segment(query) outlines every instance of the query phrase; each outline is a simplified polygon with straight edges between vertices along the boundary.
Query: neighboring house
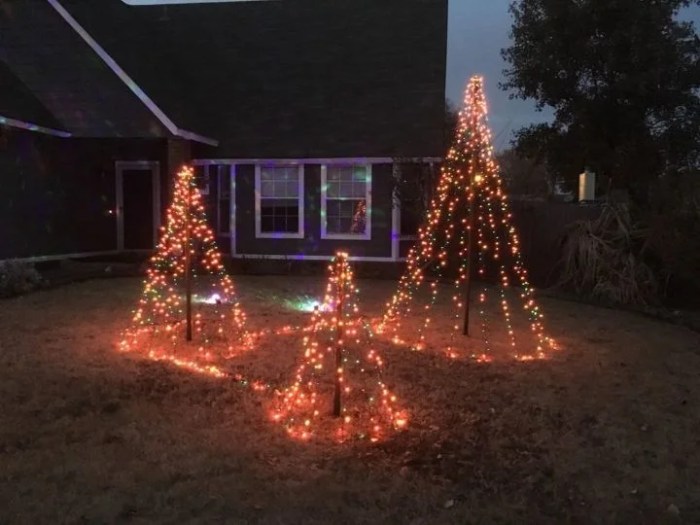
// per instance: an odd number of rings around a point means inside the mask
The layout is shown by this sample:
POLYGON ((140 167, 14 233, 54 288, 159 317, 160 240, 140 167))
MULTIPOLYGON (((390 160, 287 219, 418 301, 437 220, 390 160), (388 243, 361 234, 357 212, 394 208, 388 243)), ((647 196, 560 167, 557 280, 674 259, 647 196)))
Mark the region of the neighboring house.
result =
POLYGON ((447 17, 447 0, 295 0, 132 7, 120 0, 17 0, 0 3, 0 258, 41 258, 152 249, 167 206, 173 173, 186 161, 195 164, 221 249, 235 257, 328 258, 341 246, 360 260, 397 261, 406 252, 412 231, 402 233, 400 209, 392 197, 399 158, 417 163, 438 163, 443 152, 447 17))

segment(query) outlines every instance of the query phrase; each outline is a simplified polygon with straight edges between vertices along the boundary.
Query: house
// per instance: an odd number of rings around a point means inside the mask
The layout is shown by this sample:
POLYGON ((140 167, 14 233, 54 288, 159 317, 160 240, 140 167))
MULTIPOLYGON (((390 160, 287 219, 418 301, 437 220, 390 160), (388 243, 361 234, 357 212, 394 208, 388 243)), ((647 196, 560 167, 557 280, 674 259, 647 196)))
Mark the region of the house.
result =
POLYGON ((396 261, 408 250, 414 231, 401 231, 401 212, 393 192, 400 165, 438 163, 444 151, 443 135, 447 20, 447 0, 290 0, 159 5, 130 5, 122 0, 56 0, 0 1, 0 257, 36 260, 153 249, 162 223, 174 172, 185 162, 194 164, 220 248, 233 257, 327 259, 341 246, 359 260, 396 261))

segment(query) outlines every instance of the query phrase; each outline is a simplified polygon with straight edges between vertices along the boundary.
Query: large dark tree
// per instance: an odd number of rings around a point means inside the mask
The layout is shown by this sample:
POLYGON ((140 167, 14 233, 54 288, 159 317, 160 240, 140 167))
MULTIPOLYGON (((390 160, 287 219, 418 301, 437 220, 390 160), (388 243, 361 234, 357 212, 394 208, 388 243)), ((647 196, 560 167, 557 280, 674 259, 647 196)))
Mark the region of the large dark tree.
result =
POLYGON ((541 163, 536 163, 533 159, 522 156, 515 149, 507 149, 495 155, 509 195, 514 195, 536 197, 547 197, 552 194, 554 187, 554 182, 549 176, 545 166, 541 163))
POLYGON ((677 15, 681 9, 700 0, 520 0, 512 3, 510 9, 513 18, 512 45, 501 52, 509 65, 502 88, 513 92, 514 97, 536 100, 538 108, 552 107, 554 111, 554 122, 523 128, 517 132, 515 143, 521 155, 544 160, 552 176, 571 182, 586 166, 599 174, 599 184, 629 191, 638 204, 648 204, 652 188, 662 175, 697 169, 700 146, 700 41, 692 24, 679 21, 677 15))

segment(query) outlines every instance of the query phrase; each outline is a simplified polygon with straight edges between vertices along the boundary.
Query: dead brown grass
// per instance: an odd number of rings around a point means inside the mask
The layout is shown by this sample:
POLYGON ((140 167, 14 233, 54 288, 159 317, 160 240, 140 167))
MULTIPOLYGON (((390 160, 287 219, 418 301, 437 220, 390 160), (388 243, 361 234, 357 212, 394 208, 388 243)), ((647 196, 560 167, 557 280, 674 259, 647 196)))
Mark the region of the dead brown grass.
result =
MULTIPOLYGON (((0 312, 0 523, 209 523, 316 524, 627 523, 700 523, 700 382, 700 336, 685 329, 632 314, 543 299, 548 326, 562 348, 546 360, 520 363, 503 351, 492 364, 447 359, 438 351, 415 352, 380 342, 389 364, 386 377, 412 415, 408 430, 381 444, 332 444, 291 442, 266 416, 267 396, 226 380, 217 380, 114 351, 141 288, 137 279, 113 279, 88 282, 3 301, 0 312)), ((303 323, 306 315, 288 309, 283 300, 306 294, 321 295, 323 279, 243 277, 236 279, 251 324, 260 328, 303 323)), ((299 335, 263 337, 257 349, 239 357, 229 367, 271 383, 282 383, 298 358, 299 335)), ((395 283, 360 280, 363 313, 379 315, 395 283)), ((446 333, 438 323, 434 334, 446 333)), ((468 342, 479 347, 478 337, 468 342)))

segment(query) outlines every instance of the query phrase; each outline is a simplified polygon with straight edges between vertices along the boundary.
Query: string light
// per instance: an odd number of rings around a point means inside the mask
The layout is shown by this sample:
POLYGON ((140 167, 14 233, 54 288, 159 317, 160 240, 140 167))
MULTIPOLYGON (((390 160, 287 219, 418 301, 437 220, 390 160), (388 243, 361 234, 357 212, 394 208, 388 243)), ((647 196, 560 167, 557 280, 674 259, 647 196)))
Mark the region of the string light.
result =
POLYGON ((296 371, 293 384, 279 393, 277 401, 271 412, 272 419, 285 425, 290 436, 304 441, 313 437, 330 413, 335 417, 330 425, 333 438, 338 441, 356 438, 366 438, 374 442, 384 438, 391 429, 403 429, 408 422, 406 412, 396 408, 396 397, 382 380, 381 373, 385 361, 374 347, 371 330, 360 316, 357 298, 358 290, 355 285, 347 253, 338 252, 329 266, 329 277, 322 307, 315 309, 307 334, 303 339, 303 359, 296 371), (331 404, 331 388, 335 392, 331 404))
POLYGON ((237 299, 232 281, 221 261, 221 254, 217 248, 213 232, 208 224, 201 194, 197 187, 192 167, 183 167, 177 174, 172 202, 167 212, 166 226, 161 228, 161 238, 155 253, 151 258, 141 298, 132 318, 132 325, 125 333, 118 347, 125 352, 138 351, 155 360, 165 360, 197 372, 218 376, 224 372, 214 362, 253 346, 254 336, 245 330, 245 316, 237 299), (197 312, 193 314, 187 303, 191 301, 191 288, 188 284, 196 280, 198 271, 209 276, 207 300, 197 303, 197 312))
MULTIPOLYGON (((491 133, 487 121, 487 109, 482 76, 471 77, 465 91, 464 108, 460 113, 458 131, 442 167, 438 186, 427 213, 425 224, 419 229, 418 240, 408 253, 406 269, 377 329, 383 333, 391 326, 393 340, 399 343, 402 322, 413 310, 417 292, 429 285, 429 299, 423 309, 425 317, 418 330, 418 343, 412 348, 421 349, 426 347, 426 332, 431 323, 430 311, 437 301, 440 288, 438 284, 450 264, 449 253, 457 254, 458 259, 452 301, 455 311, 453 329, 446 352, 451 357, 457 356, 453 346, 465 305, 464 289, 468 288, 473 263, 476 267, 476 276, 485 282, 487 278, 487 258, 498 270, 499 302, 513 356, 523 361, 529 357, 545 357, 545 348, 555 348, 555 342, 544 334, 543 315, 534 300, 534 288, 530 285, 521 254, 519 238, 513 225, 507 198, 493 153, 491 133), (514 311, 510 306, 506 290, 512 286, 511 279, 520 286, 523 308, 528 312, 531 331, 535 340, 534 354, 521 354, 517 349, 513 319, 514 311), (432 265, 436 279, 430 282, 426 279, 426 272, 432 265)), ((489 288, 484 285, 478 296, 481 334, 485 348, 484 353, 472 355, 479 361, 489 361, 491 348, 486 307, 489 288)))

